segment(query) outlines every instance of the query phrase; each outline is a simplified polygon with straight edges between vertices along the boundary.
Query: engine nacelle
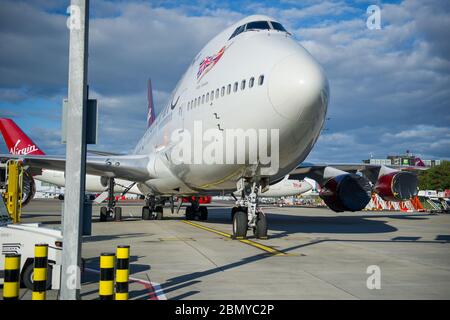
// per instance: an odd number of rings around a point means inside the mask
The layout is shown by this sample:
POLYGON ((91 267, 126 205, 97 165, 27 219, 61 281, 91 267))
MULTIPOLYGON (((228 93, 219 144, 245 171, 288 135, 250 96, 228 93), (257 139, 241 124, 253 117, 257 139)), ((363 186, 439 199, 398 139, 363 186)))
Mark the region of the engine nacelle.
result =
POLYGON ((26 171, 24 171, 23 175, 22 202, 22 206, 24 206, 28 204, 34 197, 36 191, 36 187, 34 179, 30 173, 26 171))
POLYGON ((417 177, 414 173, 402 171, 396 171, 380 176, 375 185, 374 190, 383 200, 388 201, 399 201, 408 200, 414 197, 418 194, 418 181, 417 177))
POLYGON ((369 180, 365 177, 350 173, 344 173, 331 178, 324 183, 319 195, 324 201, 329 208, 336 212, 352 211, 352 212, 361 210, 365 208, 371 199, 371 186, 369 180))

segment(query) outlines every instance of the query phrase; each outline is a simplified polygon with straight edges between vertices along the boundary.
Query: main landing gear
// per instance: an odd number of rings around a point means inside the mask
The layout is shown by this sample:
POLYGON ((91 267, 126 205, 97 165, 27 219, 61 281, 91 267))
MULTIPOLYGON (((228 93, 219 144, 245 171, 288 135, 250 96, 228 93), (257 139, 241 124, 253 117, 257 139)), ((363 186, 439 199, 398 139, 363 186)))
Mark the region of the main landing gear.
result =
POLYGON ((116 206, 116 203, 114 195, 114 189, 115 183, 114 178, 109 178, 108 181, 108 203, 107 207, 103 206, 100 210, 100 222, 104 222, 108 220, 108 218, 112 218, 116 221, 121 221, 122 217, 122 208, 116 206))
POLYGON ((165 202, 162 198, 158 198, 158 199, 154 196, 147 196, 146 199, 146 204, 142 209, 142 220, 162 220, 163 218, 163 210, 164 202, 165 202))
POLYGON ((191 197, 190 199, 191 205, 186 208, 186 219, 189 220, 201 220, 206 221, 208 218, 208 211, 206 206, 200 206, 199 203, 199 199, 196 197, 191 197))
POLYGON ((249 186, 248 184, 243 188, 241 200, 238 200, 235 207, 233 207, 231 214, 233 229, 233 239, 242 239, 246 238, 248 229, 251 227, 256 238, 261 239, 267 239, 267 218, 264 212, 259 207, 258 195, 259 187, 255 182, 249 186))

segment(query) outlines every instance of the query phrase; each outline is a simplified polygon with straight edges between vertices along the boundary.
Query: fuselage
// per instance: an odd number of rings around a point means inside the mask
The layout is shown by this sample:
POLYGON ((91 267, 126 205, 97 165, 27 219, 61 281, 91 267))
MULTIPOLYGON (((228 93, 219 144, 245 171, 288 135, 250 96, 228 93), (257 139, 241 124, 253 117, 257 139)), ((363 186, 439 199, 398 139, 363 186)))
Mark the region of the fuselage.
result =
MULTIPOLYGON (((306 158, 318 138, 325 118, 329 96, 328 82, 321 67, 307 51, 286 32, 270 28, 266 29, 248 30, 230 38, 236 29, 256 21, 275 21, 267 16, 250 16, 229 27, 214 38, 198 53, 172 93, 168 104, 160 113, 158 117, 136 146, 134 153, 149 155, 151 159, 148 170, 156 177, 138 185, 143 192, 168 193, 225 192, 236 188, 236 184, 239 179, 257 174, 263 176, 260 172, 262 159, 259 154, 255 163, 210 163, 206 164, 191 156, 191 163, 177 163, 173 158, 173 151, 180 142, 173 141, 172 136, 174 132, 189 133, 192 137, 199 131, 199 122, 202 132, 226 132, 230 130, 278 130, 278 158, 277 170, 267 175, 271 181, 278 180, 292 170, 306 158)), ((274 150, 274 142, 267 138, 267 148, 274 150)), ((252 150, 246 148, 246 158, 251 157, 252 150)), ((211 142, 203 139, 203 149, 211 142)), ((192 153, 202 149, 192 145, 192 153)), ((257 135, 258 143, 261 138, 257 135)))

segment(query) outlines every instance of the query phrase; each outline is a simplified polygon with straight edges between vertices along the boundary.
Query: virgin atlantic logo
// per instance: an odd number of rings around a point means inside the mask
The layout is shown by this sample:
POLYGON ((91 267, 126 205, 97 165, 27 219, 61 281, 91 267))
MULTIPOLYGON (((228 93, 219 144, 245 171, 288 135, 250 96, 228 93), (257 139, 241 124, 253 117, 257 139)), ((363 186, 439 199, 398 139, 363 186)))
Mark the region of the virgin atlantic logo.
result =
POLYGON ((18 147, 21 141, 20 139, 19 139, 14 146, 10 149, 10 153, 16 155, 26 155, 33 152, 38 151, 38 148, 34 145, 29 145, 26 147, 19 149, 19 147, 18 147))

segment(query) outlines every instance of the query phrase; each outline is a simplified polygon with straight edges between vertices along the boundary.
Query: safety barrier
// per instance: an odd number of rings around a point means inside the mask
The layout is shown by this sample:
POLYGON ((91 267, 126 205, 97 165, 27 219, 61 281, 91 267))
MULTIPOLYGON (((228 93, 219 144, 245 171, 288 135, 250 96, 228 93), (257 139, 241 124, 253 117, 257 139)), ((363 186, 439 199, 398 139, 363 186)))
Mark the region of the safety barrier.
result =
POLYGON ((115 300, 128 300, 129 282, 129 260, 130 246, 118 246, 116 252, 116 287, 115 300))
POLYGON ((100 300, 113 300, 114 296, 114 253, 102 253, 100 257, 100 273, 99 290, 99 294, 100 300))
POLYGON ((33 285, 32 300, 45 300, 46 298, 47 277, 48 257, 48 244, 35 244, 35 251, 33 277, 33 285))
POLYGON ((116 254, 110 253, 102 253, 100 257, 100 270, 99 293, 100 300, 128 300, 129 292, 129 268, 130 246, 121 245, 116 248, 116 254), (115 285, 113 284, 115 279, 115 285))
POLYGON ((5 269, 3 291, 3 300, 18 300, 19 296, 20 276, 20 264, 21 254, 5 254, 5 269))

